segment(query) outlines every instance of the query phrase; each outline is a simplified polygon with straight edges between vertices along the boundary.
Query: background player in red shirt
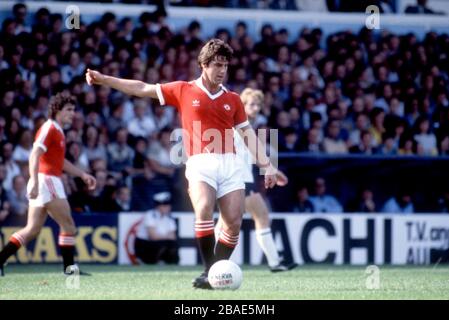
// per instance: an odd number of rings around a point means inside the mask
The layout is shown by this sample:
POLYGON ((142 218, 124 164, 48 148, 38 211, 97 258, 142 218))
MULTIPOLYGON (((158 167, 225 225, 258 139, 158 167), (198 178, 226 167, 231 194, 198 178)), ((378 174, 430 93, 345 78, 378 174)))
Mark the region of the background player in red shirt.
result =
POLYGON ((255 133, 248 121, 243 105, 238 94, 228 91, 223 85, 232 53, 232 48, 221 40, 213 39, 204 44, 197 59, 202 71, 201 77, 191 82, 179 81, 163 84, 147 84, 141 81, 122 79, 105 75, 93 70, 87 70, 86 80, 89 85, 96 84, 109 86, 115 89, 134 96, 158 99, 162 105, 170 105, 176 107, 180 115, 183 129, 183 140, 188 158, 186 165, 186 174, 189 184, 189 194, 195 213, 195 231, 198 247, 206 270, 193 281, 194 288, 211 289, 207 277, 209 269, 214 262, 224 259, 229 259, 238 241, 244 207, 244 183, 242 179, 242 169, 235 155, 233 137, 234 127, 243 136, 249 137, 245 143, 259 166, 265 170, 265 188, 273 188, 276 183, 276 170, 266 155, 264 144, 247 143, 258 141, 255 133), (219 206, 223 224, 219 239, 215 245, 213 213, 216 200, 219 206))
POLYGON ((49 119, 41 126, 36 135, 29 161, 30 177, 27 188, 29 203, 27 226, 12 235, 9 241, 0 253, 0 274, 4 276, 3 265, 10 256, 16 253, 18 249, 37 237, 45 222, 48 214, 59 224, 60 232, 58 242, 63 260, 65 274, 71 274, 77 271, 78 267, 74 262, 75 240, 76 228, 70 211, 70 207, 66 197, 61 177, 63 171, 80 178, 87 184, 89 189, 93 190, 97 184, 94 177, 83 171, 64 158, 65 154, 65 139, 62 127, 71 124, 75 113, 75 98, 65 93, 60 93, 51 98, 49 109, 49 119))

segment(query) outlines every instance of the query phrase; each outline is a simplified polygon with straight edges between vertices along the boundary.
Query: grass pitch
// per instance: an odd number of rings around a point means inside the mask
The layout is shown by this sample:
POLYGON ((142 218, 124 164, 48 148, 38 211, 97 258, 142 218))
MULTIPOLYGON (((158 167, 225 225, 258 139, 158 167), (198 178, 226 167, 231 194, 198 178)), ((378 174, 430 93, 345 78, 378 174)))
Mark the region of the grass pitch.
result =
POLYGON ((115 266, 83 265, 81 269, 92 273, 92 277, 81 275, 78 289, 75 281, 70 281, 62 274, 60 265, 8 265, 6 269, 6 277, 0 278, 0 300, 13 299, 107 299, 116 299, 201 300, 212 299, 220 300, 243 299, 260 300, 351 299, 449 299, 449 265, 440 265, 433 267, 380 267, 379 289, 367 289, 367 274, 364 267, 332 266, 301 266, 292 271, 273 274, 265 267, 243 266, 243 285, 236 291, 214 291, 193 289, 190 281, 200 273, 200 267, 159 266, 115 266))

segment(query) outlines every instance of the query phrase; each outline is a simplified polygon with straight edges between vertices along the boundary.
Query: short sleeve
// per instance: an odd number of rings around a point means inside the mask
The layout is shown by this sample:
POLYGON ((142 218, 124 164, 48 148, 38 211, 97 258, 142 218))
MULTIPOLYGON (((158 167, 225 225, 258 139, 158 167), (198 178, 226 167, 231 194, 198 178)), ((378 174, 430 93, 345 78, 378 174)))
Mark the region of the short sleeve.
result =
POLYGON ((159 101, 161 105, 168 105, 176 107, 178 109, 180 109, 182 88, 185 82, 181 81, 172 82, 163 84, 156 84, 156 90, 159 101))
POLYGON ((151 227, 155 227, 156 226, 156 222, 153 215, 153 212, 149 212, 147 213, 146 213, 144 221, 144 226, 147 228, 151 227))
POLYGON ((36 138, 33 145, 38 147, 42 149, 46 152, 52 141, 55 133, 53 128, 52 127, 50 122, 46 122, 39 130, 36 136, 36 138))
POLYGON ((169 231, 173 231, 176 232, 177 228, 176 223, 174 219, 170 219, 169 221, 170 221, 169 227, 169 231))
POLYGON ((244 106, 240 98, 240 97, 237 96, 235 100, 236 106, 236 111, 234 115, 234 128, 239 129, 249 125, 249 122, 245 111, 244 106))

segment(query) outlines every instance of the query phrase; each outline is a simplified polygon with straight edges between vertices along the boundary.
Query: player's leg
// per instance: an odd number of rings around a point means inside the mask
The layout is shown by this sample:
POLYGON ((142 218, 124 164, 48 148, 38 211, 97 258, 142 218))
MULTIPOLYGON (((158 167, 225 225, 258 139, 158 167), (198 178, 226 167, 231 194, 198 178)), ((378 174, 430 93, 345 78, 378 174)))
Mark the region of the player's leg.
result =
POLYGON ((220 231, 220 235, 216 245, 215 252, 216 260, 229 259, 236 245, 237 245, 244 211, 244 189, 237 189, 226 194, 218 199, 218 203, 220 210, 221 222, 222 226, 220 231))
POLYGON ((215 261, 214 256, 215 239, 214 232, 214 226, 213 213, 216 196, 216 190, 204 181, 189 181, 189 194, 195 214, 195 234, 198 247, 205 269, 206 273, 215 261))
POLYGON ((75 264, 74 260, 75 250, 75 243, 76 227, 73 219, 71 215, 70 207, 67 199, 62 199, 58 198, 49 202, 45 205, 48 212, 51 217, 56 221, 60 228, 60 233, 58 239, 58 243, 63 260, 64 272, 66 272, 68 267, 75 264))
POLYGON ((216 197, 216 190, 204 181, 193 181, 189 181, 189 194, 195 214, 195 236, 200 254, 205 270, 199 277, 193 279, 192 283, 195 288, 204 289, 212 289, 208 281, 208 272, 210 268, 215 261, 214 251, 215 243, 214 228, 213 213, 216 197))
POLYGON ((255 223, 256 234, 256 238, 266 257, 271 271, 275 272, 286 271, 296 267, 296 264, 286 264, 282 262, 279 256, 270 227, 270 221, 268 208, 260 193, 256 192, 256 193, 253 192, 245 198, 245 210, 250 213, 255 223))
POLYGON ((254 192, 245 198, 245 205, 246 211, 250 213, 255 224, 256 236, 257 241, 264 253, 267 258, 268 264, 270 267, 274 267, 280 264, 280 258, 278 252, 276 248, 270 226, 270 222, 268 209, 260 193, 254 193, 254 192))
POLYGON ((44 207, 32 207, 30 206, 28 210, 27 225, 23 228, 12 235, 8 242, 5 246, 0 253, 0 275, 3 275, 3 266, 7 259, 11 256, 15 254, 21 247, 26 245, 30 241, 37 237, 47 217, 46 211, 44 207))

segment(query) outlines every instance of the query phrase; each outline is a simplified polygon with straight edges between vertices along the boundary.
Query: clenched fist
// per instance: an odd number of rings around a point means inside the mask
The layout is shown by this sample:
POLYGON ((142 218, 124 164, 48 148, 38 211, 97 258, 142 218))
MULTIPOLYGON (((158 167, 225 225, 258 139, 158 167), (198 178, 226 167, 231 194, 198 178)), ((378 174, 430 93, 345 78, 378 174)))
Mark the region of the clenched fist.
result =
POLYGON ((105 76, 99 72, 94 70, 87 69, 86 74, 86 80, 89 86, 90 85, 94 85, 92 84, 100 85, 103 83, 105 76))

